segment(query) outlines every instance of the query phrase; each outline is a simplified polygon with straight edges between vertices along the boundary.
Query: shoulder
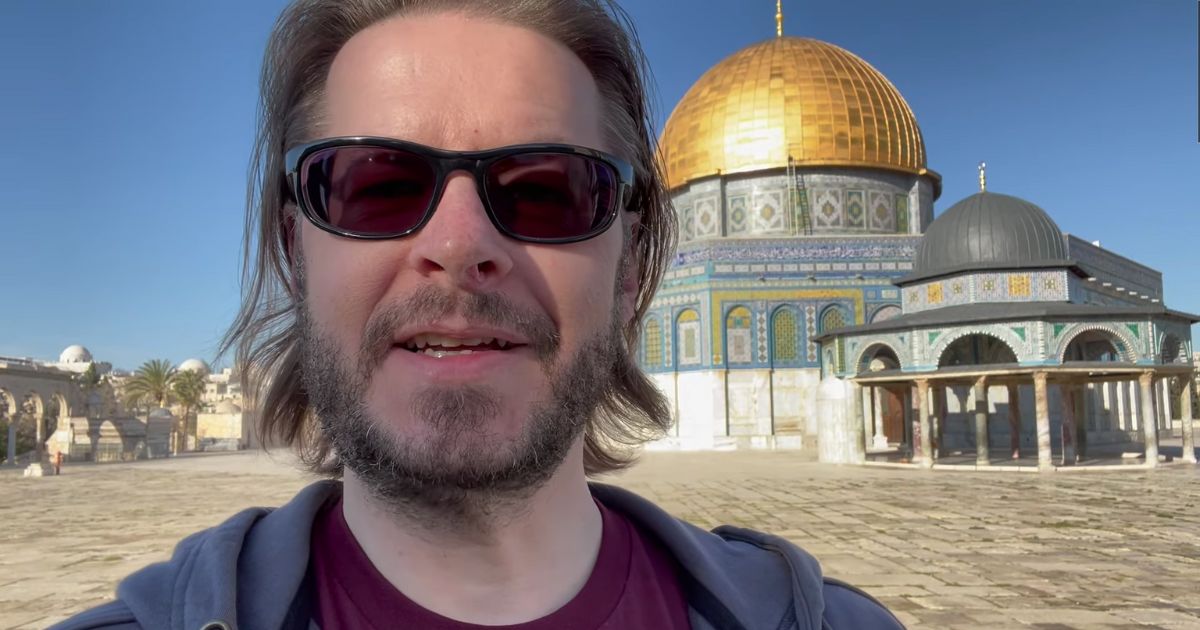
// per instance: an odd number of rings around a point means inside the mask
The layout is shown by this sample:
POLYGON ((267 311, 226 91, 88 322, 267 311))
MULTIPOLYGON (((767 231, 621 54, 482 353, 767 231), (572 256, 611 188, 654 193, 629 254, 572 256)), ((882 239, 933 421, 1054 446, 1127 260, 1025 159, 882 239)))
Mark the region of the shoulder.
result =
POLYGON ((826 630, 862 629, 879 630, 903 630, 904 626, 883 604, 866 592, 845 582, 824 575, 817 560, 798 546, 779 536, 742 528, 724 526, 714 530, 723 540, 753 546, 788 567, 792 586, 797 621, 809 618, 812 628, 820 627, 826 630), (813 588, 815 582, 819 584, 818 589, 813 588))
POLYGON ((123 602, 118 600, 84 611, 50 627, 49 630, 139 630, 143 627, 138 623, 131 609, 123 602))
POLYGON ((862 590, 838 580, 826 577, 824 581, 823 595, 824 603, 824 621, 834 630, 845 628, 867 628, 883 630, 903 630, 904 626, 883 604, 862 590))
POLYGON ((621 512, 657 538, 678 562, 689 603, 708 619, 728 620, 716 626, 750 628, 769 627, 842 630, 856 628, 890 630, 903 628, 902 624, 879 602, 864 592, 837 580, 824 577, 819 563, 813 556, 783 537, 740 527, 722 526, 709 532, 671 516, 647 500, 620 488, 593 483, 592 493, 608 506, 621 512))

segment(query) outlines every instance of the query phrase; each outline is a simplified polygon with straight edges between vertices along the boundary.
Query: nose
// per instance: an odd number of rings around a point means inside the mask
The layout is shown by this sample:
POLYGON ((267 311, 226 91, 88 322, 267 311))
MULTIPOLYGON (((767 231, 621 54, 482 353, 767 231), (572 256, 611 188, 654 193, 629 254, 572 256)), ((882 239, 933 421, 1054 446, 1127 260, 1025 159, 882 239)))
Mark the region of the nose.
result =
POLYGON ((511 244, 494 226, 487 216, 473 179, 468 173, 455 173, 449 177, 432 216, 423 228, 412 236, 412 245, 408 255, 410 265, 422 275, 456 288, 472 292, 485 292, 495 287, 513 268, 513 259, 508 250, 511 244))

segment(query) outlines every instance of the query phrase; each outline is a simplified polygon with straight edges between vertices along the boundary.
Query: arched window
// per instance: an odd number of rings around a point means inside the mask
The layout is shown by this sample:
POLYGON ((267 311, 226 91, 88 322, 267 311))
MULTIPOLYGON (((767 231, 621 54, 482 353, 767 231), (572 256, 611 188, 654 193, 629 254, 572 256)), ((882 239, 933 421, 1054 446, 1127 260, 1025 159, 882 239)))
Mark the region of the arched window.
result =
MULTIPOLYGON (((836 305, 828 307, 821 315, 821 333, 830 333, 847 326, 847 318, 842 308, 836 305)), ((844 340, 840 337, 832 341, 833 349, 831 368, 837 373, 843 371, 845 364, 845 357, 844 340)))
POLYGON ((676 320, 676 332, 675 336, 678 355, 678 365, 683 366, 701 364, 700 317, 695 309, 686 309, 679 314, 676 320))
POLYGON ((752 342, 751 338, 752 322, 752 315, 749 309, 743 306, 739 306, 730 310, 726 319, 726 350, 729 363, 752 363, 752 342))
POLYGON ((752 316, 749 309, 744 306, 733 307, 725 318, 725 352, 731 364, 748 364, 755 359, 751 341, 752 316))
POLYGON ((643 334, 642 354, 644 366, 648 368, 654 368, 661 367, 663 362, 661 327, 656 317, 650 316, 646 321, 643 334))
POLYGON ((1078 335, 1072 339, 1065 350, 1063 358, 1063 362, 1118 362, 1123 360, 1120 340, 1110 333, 1102 330, 1088 330, 1078 335))
POLYGON ((846 327, 847 323, 847 319, 843 310, 837 306, 831 306, 824 311, 821 318, 821 333, 827 333, 832 332, 838 329, 846 327))
POLYGON ((772 322, 772 362, 778 364, 786 364, 799 362, 799 332, 796 312, 792 308, 785 307, 777 310, 774 315, 772 322))
POLYGON ((1172 334, 1168 334, 1164 339, 1160 353, 1160 360, 1162 364, 1187 363, 1188 360, 1184 345, 1180 338, 1172 334))
POLYGON ((939 360, 939 367, 949 367, 967 365, 979 365, 1012 364, 1017 363, 1017 356, 1011 347, 1001 339, 987 334, 979 333, 964 336, 954 341, 943 351, 939 360))

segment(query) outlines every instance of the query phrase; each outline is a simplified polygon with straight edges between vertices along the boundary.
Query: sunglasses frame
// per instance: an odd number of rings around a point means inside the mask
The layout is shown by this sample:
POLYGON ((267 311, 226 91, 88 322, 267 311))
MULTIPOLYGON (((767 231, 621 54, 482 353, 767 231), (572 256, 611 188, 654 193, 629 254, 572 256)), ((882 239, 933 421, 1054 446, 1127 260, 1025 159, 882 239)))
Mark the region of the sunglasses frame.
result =
POLYGON ((524 242, 543 244, 562 244, 580 242, 597 236, 609 228, 620 211, 626 208, 633 188, 634 170, 630 163, 618 157, 598 150, 566 144, 542 143, 513 145, 478 151, 450 151, 390 138, 367 136, 348 136, 322 139, 294 146, 285 153, 286 178, 291 196, 309 221, 322 230, 343 237, 366 240, 385 240, 405 237, 418 231, 426 225, 438 207, 449 175, 457 171, 467 171, 473 175, 480 200, 490 221, 499 232, 512 239, 524 242), (341 147, 373 147, 407 152, 422 158, 433 166, 435 181, 429 205, 424 211, 421 219, 411 228, 397 233, 379 234, 365 234, 339 228, 319 216, 309 203, 303 189, 299 169, 312 154, 322 150, 341 147), (517 155, 539 153, 581 156, 598 161, 612 168, 616 176, 616 202, 597 226, 583 235, 557 238, 529 237, 514 233, 501 224, 489 200, 485 183, 487 169, 499 160, 517 155))

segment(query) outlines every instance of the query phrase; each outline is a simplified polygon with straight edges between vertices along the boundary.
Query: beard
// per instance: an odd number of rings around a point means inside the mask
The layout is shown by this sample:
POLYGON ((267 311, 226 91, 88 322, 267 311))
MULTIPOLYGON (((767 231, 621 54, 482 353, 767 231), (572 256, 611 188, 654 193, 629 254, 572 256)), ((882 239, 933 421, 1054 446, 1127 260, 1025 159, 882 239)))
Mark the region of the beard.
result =
POLYGON ((303 304, 299 318, 302 381, 324 436, 330 440, 341 465, 355 474, 373 501, 383 510, 443 530, 449 524, 482 527, 527 499, 554 475, 598 408, 613 390, 624 362, 624 343, 615 306, 609 326, 587 339, 571 357, 562 356, 558 333, 552 321, 542 313, 521 309, 495 294, 455 294, 427 285, 403 300, 376 311, 369 320, 356 358, 345 361, 332 337, 318 327, 303 304), (516 437, 501 437, 493 428, 502 408, 502 393, 483 385, 429 386, 413 395, 407 412, 414 425, 407 431, 390 431, 391 419, 376 417, 366 403, 373 375, 393 347, 393 331, 408 323, 437 319, 455 313, 464 314, 470 321, 513 329, 527 338, 548 382, 548 395, 531 407, 516 437))

